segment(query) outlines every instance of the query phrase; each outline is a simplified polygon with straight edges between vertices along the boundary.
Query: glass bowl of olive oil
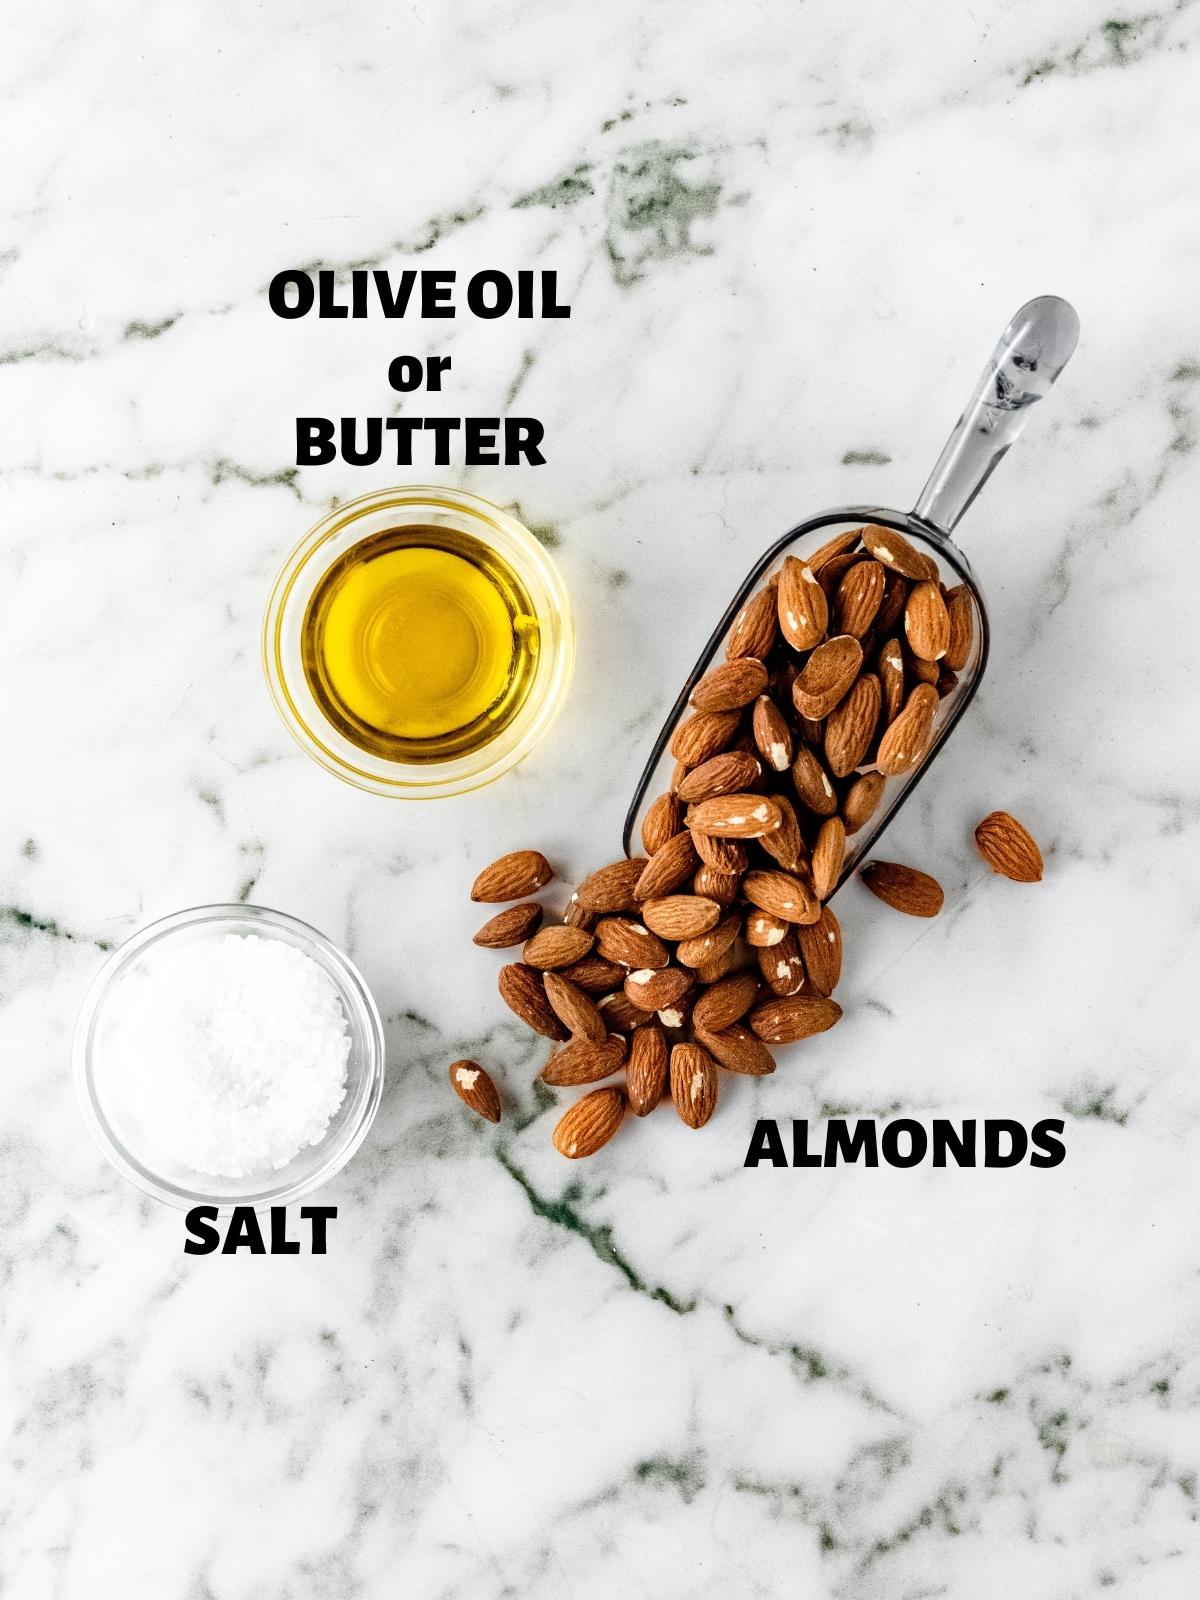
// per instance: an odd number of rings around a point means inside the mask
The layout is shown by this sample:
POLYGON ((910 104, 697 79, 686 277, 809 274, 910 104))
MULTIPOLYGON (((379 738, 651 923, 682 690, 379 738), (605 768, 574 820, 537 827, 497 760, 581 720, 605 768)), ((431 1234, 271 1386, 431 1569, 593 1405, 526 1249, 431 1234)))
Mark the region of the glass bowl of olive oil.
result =
POLYGON ((542 545, 515 517, 480 497, 459 490, 415 486, 375 492, 337 506, 308 532, 288 557, 272 589, 264 623, 263 652, 267 681, 280 716, 302 747, 328 771, 371 792, 410 798, 449 795, 487 784, 521 760, 551 725, 565 699, 575 655, 570 606, 560 575, 542 545))

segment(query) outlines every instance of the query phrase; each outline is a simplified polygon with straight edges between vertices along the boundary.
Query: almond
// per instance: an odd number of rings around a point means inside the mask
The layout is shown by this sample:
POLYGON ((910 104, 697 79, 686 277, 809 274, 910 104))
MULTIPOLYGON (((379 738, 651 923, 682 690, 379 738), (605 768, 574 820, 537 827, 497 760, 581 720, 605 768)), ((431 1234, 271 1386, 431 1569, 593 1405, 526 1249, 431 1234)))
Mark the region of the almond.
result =
POLYGON ((583 958, 593 948, 593 935, 585 930, 567 925, 560 924, 543 927, 528 940, 521 954, 526 965, 545 971, 569 966, 583 958))
POLYGON ((825 736, 825 757, 830 770, 835 777, 845 777, 863 762, 872 743, 878 726, 882 702, 882 694, 879 680, 873 673, 866 673, 859 677, 844 700, 827 718, 825 736))
POLYGON ((661 969, 642 969, 631 972, 625 980, 624 993, 633 1004, 644 1012, 655 1012, 675 1005, 694 984, 695 976, 693 972, 679 967, 668 967, 661 969))
POLYGON ((822 817, 834 814, 838 808, 837 796, 828 774, 811 748, 805 744, 798 747, 792 769, 792 780, 800 801, 810 812, 822 817))
POLYGON ((903 708, 905 689, 904 661, 899 642, 896 638, 888 638, 880 649, 877 663, 883 698, 883 720, 885 728, 893 722, 903 708))
POLYGON ((619 1128, 624 1112, 624 1097, 618 1088, 605 1088, 589 1093, 566 1110, 553 1131, 552 1140, 559 1153, 571 1159, 582 1159, 594 1154, 610 1140, 619 1128))
POLYGON ((842 942, 840 925, 832 910, 825 905, 816 924, 799 927, 797 937, 810 989, 825 997, 832 994, 840 979, 842 963, 842 942))
POLYGON ((834 603, 838 589, 843 579, 850 570, 864 559, 862 552, 835 555, 826 562, 816 575, 831 609, 834 603))
POLYGON ((845 856, 846 828, 840 816, 833 816, 823 822, 818 832, 811 859, 811 869, 814 891, 819 901, 827 900, 837 886, 845 856))
POLYGON ((731 906, 736 897, 740 886, 740 873, 722 872, 704 863, 696 872, 691 882, 692 892, 702 897, 714 900, 723 907, 731 906))
POLYGON ((593 931, 598 914, 583 906, 577 893, 572 895, 562 920, 565 925, 572 927, 581 928, 588 932, 593 931))
POLYGON ((693 988, 672 1005, 661 1008, 657 1014, 660 1024, 666 1028, 676 1031, 686 1028, 690 1021, 691 1009, 697 992, 693 988))
POLYGON ((532 894, 549 882, 553 876, 553 871, 546 859, 540 852, 532 850, 519 850, 502 856, 483 869, 477 876, 472 887, 470 897, 473 902, 495 903, 523 899, 532 894))
POLYGON ((753 948, 768 948, 782 942, 792 924, 770 912, 754 909, 745 919, 744 935, 747 943, 753 948))
POLYGON ((542 920, 543 908, 537 902, 527 902, 501 910, 481 927, 473 937, 473 943, 484 948, 500 949, 514 946, 521 943, 537 930, 542 920))
POLYGON ((695 895, 675 895, 645 902, 642 908, 643 919, 647 926, 661 937, 671 942, 692 939, 716 926, 721 918, 721 907, 715 902, 695 895))
POLYGON ((1018 882, 1039 882, 1043 875, 1043 859, 1037 843, 1021 823, 1007 812, 995 811, 986 816, 975 830, 975 839, 981 854, 995 872, 1018 882))
POLYGON ((731 627, 726 646, 726 655, 729 660, 751 656, 765 662, 777 635, 776 591, 774 584, 769 584, 752 595, 743 605, 731 627))
POLYGON ((883 600, 874 620, 874 630, 877 637, 885 637, 891 634, 900 622, 903 616, 909 590, 909 582, 898 573, 888 572, 883 600))
POLYGON ((897 531, 877 525, 869 525, 862 530, 862 540, 865 547, 875 559, 891 572, 897 572, 910 580, 936 580, 938 575, 936 565, 931 558, 919 551, 897 531))
POLYGON ((750 871, 743 878, 742 888, 745 898, 753 905, 792 923, 814 923, 820 915, 820 906, 810 890, 797 876, 780 871, 750 871))
POLYGON ((553 1054, 540 1073, 541 1080, 552 1087, 571 1087, 597 1082, 619 1070, 625 1061, 626 1049, 623 1039, 603 1036, 597 1041, 583 1036, 575 1038, 553 1054))
POLYGON ((765 1076, 775 1071, 775 1062, 765 1045, 748 1029, 736 1022, 728 1028, 717 1032, 698 1029, 697 1036, 700 1043, 726 1070, 740 1075, 765 1076))
POLYGON ((867 772, 856 778, 847 790, 842 803, 841 814, 847 836, 860 830, 875 812, 885 787, 885 780, 880 772, 867 772))
POLYGON ((501 1107, 498 1092, 493 1080, 483 1067, 471 1060, 464 1059, 454 1062, 449 1069, 449 1080, 455 1092, 466 1105, 480 1116, 493 1123, 501 1121, 501 1107))
POLYGON ((607 1035, 606 1024, 593 1000, 580 988, 557 972, 550 971, 544 975, 544 989, 551 1008, 572 1035, 595 1042, 603 1041, 607 1035))
POLYGON ((566 1040, 568 1031, 554 1012, 547 998, 541 973, 522 963, 512 963, 502 967, 498 975, 498 989, 503 1000, 516 1015, 537 1033, 554 1040, 566 1040))
POLYGON ((716 837, 693 832, 692 839, 697 852, 703 863, 724 874, 742 874, 748 865, 748 854, 745 844, 738 840, 716 837))
POLYGON ((792 699, 796 710, 802 715, 816 722, 829 715, 851 688, 862 666, 863 652, 859 640, 849 634, 840 634, 826 640, 812 651, 792 687, 792 699))
POLYGON ((816 577, 810 568, 796 557, 787 556, 779 578, 777 607, 780 628, 789 644, 798 651, 806 651, 819 644, 825 633, 828 621, 828 603, 816 577))
POLYGON ((648 856, 652 856, 665 843, 681 831, 682 825, 683 806, 676 794, 668 792, 661 795, 652 803, 643 820, 641 830, 642 842, 648 856))
POLYGON ((659 1104, 667 1087, 669 1065, 668 1048, 662 1027, 654 1022, 646 1022, 635 1029, 631 1038, 626 1075, 626 1086, 630 1109, 638 1116, 645 1116, 659 1104))
POLYGON ((905 914, 926 918, 935 917, 941 910, 944 898, 942 890, 936 879, 921 871, 901 864, 881 861, 870 861, 861 870, 860 875, 867 888, 882 901, 905 914))
POLYGON ((647 863, 641 858, 618 860, 594 872, 584 879, 576 892, 576 900, 588 910, 602 913, 635 911, 637 907, 635 888, 647 863))
POLYGON ((768 948, 761 948, 756 952, 759 969, 764 981, 776 996, 790 996, 798 993, 806 987, 806 975, 797 935, 797 929, 793 927, 779 944, 768 948))
POLYGON ((692 706, 700 711, 726 711, 738 709, 749 704, 766 688, 768 676, 766 668, 760 659, 748 655, 726 661, 706 673, 694 687, 690 699, 692 706))
MULTIPOLYGON (((735 971, 742 970, 742 964, 736 947, 729 947, 718 955, 694 968, 696 977, 700 985, 707 987, 714 985, 735 971)), ((694 994, 689 997, 694 1005, 696 996, 694 994)))
POLYGON ((692 1012, 692 1025, 697 1029, 703 1028, 717 1032, 737 1022, 752 1006, 758 994, 759 984, 757 977, 751 973, 743 971, 729 974, 712 983, 696 999, 692 1012))
POLYGON ((660 897, 671 892, 691 877, 700 861, 689 832, 683 831, 668 841, 652 856, 639 877, 634 892, 638 901, 660 897))
POLYGON ((861 638, 872 624, 883 600, 886 584, 886 574, 882 565, 876 560, 859 561, 848 569, 838 585, 835 601, 835 624, 839 634, 848 634, 861 638))
POLYGON ((645 1020, 645 1013, 628 998, 622 989, 598 1001, 598 1007, 609 1031, 617 1034, 628 1033, 645 1020))
MULTIPOLYGON (((663 941, 637 921, 625 918, 604 918, 598 924, 596 930, 596 948, 609 963, 619 963, 621 967, 642 968, 661 968, 669 964, 669 953, 663 941)), ((617 981, 623 983, 625 975, 622 971, 617 981)))
POLYGON ((734 736, 740 720, 739 712, 700 711, 677 727, 670 744, 670 753, 689 770, 698 766, 723 750, 734 736))
POLYGON ((927 684, 918 684, 911 692, 903 710, 887 729, 880 742, 876 757, 876 764, 880 773, 890 777, 913 769, 923 758, 932 739, 934 718, 938 702, 936 690, 927 684))
POLYGON ((792 759, 793 741, 791 730, 784 716, 769 695, 763 694, 755 702, 752 725, 754 739, 763 761, 775 772, 784 772, 790 767, 792 759))
POLYGON ((819 574, 828 563, 835 558, 848 555, 858 547, 862 529, 856 527, 834 536, 816 550, 813 554, 805 559, 813 572, 819 574))
POLYGON ((946 591, 945 600, 949 623, 949 639, 942 659, 944 667, 955 673, 961 672, 969 661, 972 651, 974 636, 974 606, 970 591, 963 585, 958 585, 946 591))
POLYGON ((688 967, 697 968, 721 958, 734 944, 741 928, 741 915, 737 912, 724 916, 711 930, 680 942, 676 950, 676 957, 680 963, 688 967))
POLYGON ((749 1024, 756 1036, 768 1042, 794 1042, 825 1031, 835 1025, 842 1015, 842 1008, 830 998, 813 995, 795 995, 790 997, 778 998, 760 1004, 750 1013, 749 1024))
POLYGON ((700 1046, 693 1043, 678 1043, 671 1048, 669 1068, 672 1100, 680 1117, 689 1128, 698 1129, 709 1121, 716 1107, 718 1088, 718 1076, 712 1057, 700 1046))
MULTIPOLYGON (((623 983, 625 973, 622 967, 613 961, 593 953, 579 962, 560 970, 559 975, 593 998, 609 994, 623 983)), ((649 964, 643 961, 639 965, 649 964)))
POLYGON ((688 773, 678 786, 677 794, 681 801, 693 803, 745 789, 758 781, 762 772, 762 765, 754 755, 744 752, 727 751, 710 759, 688 773))
POLYGON ((950 632, 949 615, 937 582, 916 582, 909 595, 905 610, 905 632, 910 648, 917 657, 926 661, 936 661, 943 657, 949 644, 950 632))
POLYGON ((796 872, 807 869, 809 862, 809 854, 794 807, 785 795, 775 796, 773 802, 780 814, 780 824, 759 841, 766 852, 774 858, 785 871, 796 872))
POLYGON ((685 818, 688 828, 710 837, 744 839, 759 838, 781 825, 781 810, 773 798, 749 793, 720 795, 689 807, 685 818))

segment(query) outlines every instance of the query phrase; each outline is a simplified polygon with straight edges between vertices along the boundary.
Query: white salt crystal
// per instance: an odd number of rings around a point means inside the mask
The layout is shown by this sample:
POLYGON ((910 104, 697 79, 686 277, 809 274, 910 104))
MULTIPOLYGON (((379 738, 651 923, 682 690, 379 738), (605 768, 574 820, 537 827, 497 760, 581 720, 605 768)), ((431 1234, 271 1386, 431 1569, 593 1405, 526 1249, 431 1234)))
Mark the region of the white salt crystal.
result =
POLYGON ((165 1154, 190 1169, 215 1177, 236 1177, 285 1166, 302 1148, 319 1143, 345 1095, 347 1062, 351 1043, 346 1016, 335 985, 313 958, 280 940, 232 934, 161 952, 157 960, 132 976, 120 1015, 114 1021, 113 1053, 121 1061, 126 1099, 151 1140, 165 1154))

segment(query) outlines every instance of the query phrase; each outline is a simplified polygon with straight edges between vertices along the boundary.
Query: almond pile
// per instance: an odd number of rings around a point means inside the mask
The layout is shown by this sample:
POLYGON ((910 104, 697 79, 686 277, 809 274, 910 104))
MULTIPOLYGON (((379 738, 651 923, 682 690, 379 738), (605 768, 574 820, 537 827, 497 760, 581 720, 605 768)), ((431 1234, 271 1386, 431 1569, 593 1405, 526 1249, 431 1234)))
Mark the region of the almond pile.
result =
MULTIPOLYGON (((725 660, 699 680, 669 747, 676 763, 669 789, 650 805, 641 828, 645 857, 612 861, 580 882, 562 921, 543 924, 544 907, 528 898, 550 883, 553 870, 540 852, 521 849, 481 871, 470 896, 479 903, 511 903, 478 929, 473 942, 488 949, 522 946, 521 959, 501 967, 498 984, 502 999, 528 1026, 558 1046, 540 1074, 548 1086, 587 1087, 624 1072, 624 1083, 591 1090, 567 1109, 552 1134, 556 1148, 571 1159, 591 1155, 614 1136, 627 1108, 644 1117, 668 1096, 685 1125, 699 1129, 713 1116, 718 1096, 719 1070, 762 1076, 776 1069, 769 1045, 802 1040, 831 1028, 843 1013, 832 997, 842 967, 841 931, 827 901, 841 878, 847 837, 863 827, 880 803, 887 779, 919 766, 932 741, 938 705, 972 655, 975 607, 967 588, 944 589, 933 561, 892 530, 871 525, 837 535, 806 561, 789 556, 776 576, 746 602, 729 632, 725 660)), ((935 880, 910 868, 875 862, 863 875, 877 896, 916 915, 935 916, 943 896, 935 880)), ((1032 838, 1003 812, 980 824, 979 848, 996 870, 1034 877, 1029 851, 999 819, 1008 819, 1037 854, 1032 838)), ((454 1091, 480 1115, 498 1121, 500 1097, 479 1064, 459 1061, 449 1068, 454 1091)))

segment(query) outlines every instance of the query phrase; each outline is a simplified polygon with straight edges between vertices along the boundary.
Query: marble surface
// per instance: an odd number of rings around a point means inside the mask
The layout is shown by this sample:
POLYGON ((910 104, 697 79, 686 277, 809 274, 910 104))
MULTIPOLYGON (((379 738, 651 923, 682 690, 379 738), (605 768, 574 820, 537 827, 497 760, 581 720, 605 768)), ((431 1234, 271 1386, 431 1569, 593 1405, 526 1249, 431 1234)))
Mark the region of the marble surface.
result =
POLYGON ((1200 12, 1186 0, 1151 11, 1066 0, 939 6, 466 3, 235 8, 55 1, 7 16, 0 62, 0 646, 5 783, 0 818, 0 1593, 15 1600, 340 1600, 635 1596, 1174 1600, 1200 1591, 1200 1334, 1195 1215, 1200 1099, 1192 1045, 1199 819, 1193 526, 1200 483, 1198 144, 1189 134, 1200 12), (464 892, 495 852, 536 839, 570 873, 610 855, 645 747, 723 599, 770 537, 827 503, 910 504, 1009 312, 1040 291, 1070 297, 1084 324, 1079 355, 961 529, 992 606, 994 657, 979 699, 890 835, 888 853, 938 873, 948 905, 928 926, 888 914, 855 883, 839 899, 847 949, 843 1023, 762 1081, 726 1080, 716 1120, 700 1135, 661 1112, 578 1171, 548 1147, 553 1114, 529 1087, 541 1055, 501 1008, 464 892), (342 787, 293 748, 261 684, 257 631, 270 580, 286 549, 333 500, 395 481, 396 468, 292 467, 293 416, 386 411, 386 362, 405 349, 453 357, 452 412, 530 412, 547 425, 543 468, 412 471, 514 504, 554 547, 579 609, 579 670, 568 711, 534 759, 489 792, 415 809, 342 787), (324 1197, 340 1208, 325 1258, 184 1258, 180 1218, 129 1190, 92 1147, 75 1108, 68 1063, 74 1013, 104 950, 150 918, 191 903, 242 898, 292 911, 352 951, 387 1015, 388 1092, 368 1143, 324 1197), (1066 1119, 1067 1161, 1053 1171, 745 1171, 741 1161, 755 1116, 820 1118, 831 1112, 1066 1119), (290 266, 556 267, 574 310, 569 323, 281 324, 265 304, 270 276, 290 266), (1024 816, 1047 850, 1046 883, 1029 890, 992 878, 969 846, 973 822, 999 804, 1024 816), (447 1093, 446 1061, 468 1052, 494 1063, 511 1099, 499 1130, 474 1122, 447 1093))

